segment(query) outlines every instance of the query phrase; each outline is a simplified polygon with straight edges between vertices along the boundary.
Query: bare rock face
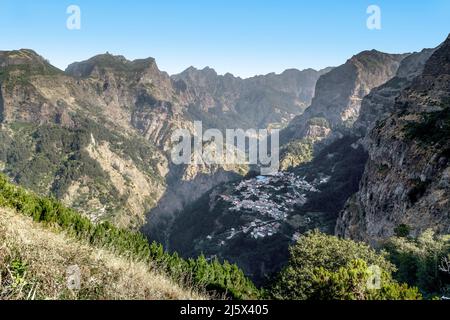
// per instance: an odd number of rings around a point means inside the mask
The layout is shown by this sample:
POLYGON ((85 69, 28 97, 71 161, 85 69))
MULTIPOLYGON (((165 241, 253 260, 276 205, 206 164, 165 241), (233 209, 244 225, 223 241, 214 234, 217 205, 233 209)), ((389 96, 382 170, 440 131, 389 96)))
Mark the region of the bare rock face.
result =
POLYGON ((282 133, 281 138, 283 142, 308 138, 315 140, 322 140, 327 139, 331 142, 340 137, 342 132, 347 132, 359 116, 362 99, 374 88, 379 86, 394 77, 401 62, 407 55, 400 55, 386 54, 374 50, 363 52, 349 59, 345 64, 338 67, 320 77, 317 83, 314 97, 311 104, 302 115, 296 117, 282 133), (312 125, 317 126, 317 121, 311 123, 311 119, 320 119, 323 124, 324 130, 311 129, 312 125))
POLYGON ((363 136, 373 128, 377 120, 383 119, 391 115, 395 110, 395 101, 402 91, 411 85, 414 79, 422 73, 425 65, 429 58, 434 53, 435 49, 425 49, 420 52, 414 53, 403 59, 398 69, 396 76, 380 86, 372 90, 367 96, 363 98, 358 118, 353 126, 353 131, 359 135, 363 136))
MULTIPOLYGON (((417 63, 403 73, 399 71, 402 83, 416 72, 410 72, 413 68, 421 74, 413 80, 409 87, 400 91, 393 105, 390 98, 384 106, 377 97, 374 103, 367 104, 367 108, 372 107, 375 114, 381 114, 392 109, 392 114, 377 121, 366 137, 366 144, 369 154, 369 159, 362 178, 359 191, 347 203, 345 209, 341 212, 336 228, 336 234, 344 237, 363 240, 374 243, 380 240, 393 235, 397 226, 406 224, 411 230, 412 235, 416 235, 428 228, 432 228, 439 233, 446 233, 450 232, 450 148, 450 36, 431 56, 423 67, 420 67, 431 51, 425 51, 411 58, 417 63)), ((374 95, 379 95, 389 89, 387 85, 374 95)), ((366 121, 371 119, 367 117, 361 120, 366 121)))

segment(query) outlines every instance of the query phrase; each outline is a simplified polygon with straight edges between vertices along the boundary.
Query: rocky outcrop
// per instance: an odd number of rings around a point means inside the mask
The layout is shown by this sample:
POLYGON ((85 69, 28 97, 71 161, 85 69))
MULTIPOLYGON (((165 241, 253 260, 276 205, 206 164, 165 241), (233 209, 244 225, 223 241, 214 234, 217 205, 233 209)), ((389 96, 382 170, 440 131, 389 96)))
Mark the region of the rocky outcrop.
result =
POLYGON ((286 142, 308 138, 318 141, 326 138, 330 142, 341 136, 351 128, 359 115, 362 100, 372 89, 377 87, 394 77, 401 62, 407 55, 396 55, 383 53, 373 50, 363 52, 354 56, 345 63, 320 77, 316 85, 315 94, 311 104, 302 115, 295 118, 281 134, 281 140, 286 142), (318 126, 324 128, 319 130, 318 126))
POLYGON ((353 126, 354 133, 364 136, 372 129, 376 122, 389 116, 395 111, 395 102, 397 98, 403 90, 410 86, 415 78, 422 73, 425 64, 436 49, 424 49, 423 51, 412 54, 402 60, 395 77, 378 87, 373 89, 368 95, 363 98, 358 118, 353 126))
MULTIPOLYGON (((414 236, 428 228, 432 228, 439 233, 450 233, 450 203, 448 195, 450 194, 450 36, 431 56, 422 69, 423 62, 431 51, 426 51, 411 58, 419 63, 413 64, 414 73, 409 68, 403 73, 399 72, 399 76, 406 74, 406 81, 417 73, 421 74, 413 80, 409 87, 400 92, 393 106, 390 99, 380 110, 377 103, 367 104, 374 107, 375 114, 383 114, 392 109, 392 114, 377 121, 366 137, 366 145, 370 155, 360 185, 360 189, 347 203, 346 207, 340 215, 336 229, 336 234, 344 237, 374 242, 394 235, 396 226, 406 225, 414 236)), ((369 117, 362 120, 372 122, 369 117)), ((388 89, 382 87, 381 92, 388 89)))

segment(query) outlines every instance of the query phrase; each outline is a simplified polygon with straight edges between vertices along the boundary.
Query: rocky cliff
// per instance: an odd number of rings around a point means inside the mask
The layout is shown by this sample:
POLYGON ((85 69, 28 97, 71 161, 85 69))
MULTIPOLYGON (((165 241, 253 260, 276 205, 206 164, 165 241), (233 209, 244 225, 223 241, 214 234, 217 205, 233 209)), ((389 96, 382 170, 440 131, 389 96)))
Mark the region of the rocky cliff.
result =
POLYGON ((363 136, 372 129, 376 121, 387 117, 395 111, 395 104, 397 97, 401 94, 403 90, 410 86, 415 78, 423 72, 425 64, 436 49, 425 49, 420 52, 412 54, 402 60, 395 76, 385 83, 375 88, 366 96, 362 100, 359 116, 353 126, 353 132, 359 135, 363 136))
MULTIPOLYGON (((360 189, 348 202, 338 220, 336 234, 340 236, 374 242, 393 235, 397 227, 401 226, 416 235, 428 228, 432 228, 439 233, 448 233, 450 229, 449 211, 450 169, 450 36, 431 56, 422 67, 417 68, 419 76, 413 79, 410 85, 401 91, 393 104, 386 103, 387 110, 392 108, 393 113, 375 122, 373 129, 369 131, 366 140, 369 157, 360 185, 360 189)), ((425 56, 417 56, 420 66, 430 52, 425 52, 425 56)), ((377 114, 379 109, 375 108, 377 114)))
POLYGON ((0 79, 2 112, 0 158, 1 169, 17 182, 42 194, 56 196, 69 205, 83 212, 95 221, 107 219, 128 227, 136 227, 144 223, 144 213, 156 204, 164 190, 164 177, 167 172, 167 159, 154 142, 143 138, 130 119, 139 92, 152 90, 143 79, 147 65, 151 68, 151 64, 143 63, 143 68, 121 68, 124 62, 109 55, 95 58, 109 60, 110 64, 93 63, 91 69, 85 68, 76 75, 66 74, 52 66, 30 49, 0 53, 0 79))
POLYGON ((359 116, 362 100, 373 89, 383 84, 395 76, 400 63, 407 55, 401 54, 387 54, 373 50, 362 52, 352 57, 344 64, 332 70, 319 78, 316 85, 315 94, 311 104, 302 115, 295 117, 281 133, 280 137, 283 147, 281 151, 281 164, 283 169, 297 166, 302 163, 310 161, 315 152, 352 131, 353 124, 359 116))

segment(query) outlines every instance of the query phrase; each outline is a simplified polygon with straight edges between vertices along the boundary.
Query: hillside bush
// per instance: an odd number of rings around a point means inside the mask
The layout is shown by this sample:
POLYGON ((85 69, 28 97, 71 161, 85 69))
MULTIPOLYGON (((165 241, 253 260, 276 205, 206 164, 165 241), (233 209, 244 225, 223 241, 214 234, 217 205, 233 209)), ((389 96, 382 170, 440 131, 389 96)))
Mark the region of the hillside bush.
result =
POLYGON ((290 257, 288 265, 283 269, 275 281, 269 292, 270 298, 281 299, 306 300, 311 299, 334 300, 359 299, 366 300, 377 299, 420 299, 421 295, 416 288, 410 288, 406 285, 400 284, 391 278, 395 268, 387 259, 385 252, 377 252, 366 244, 342 239, 315 231, 312 231, 300 237, 297 243, 290 248, 290 257), (374 288, 368 285, 369 281, 373 275, 370 271, 369 266, 375 266, 379 271, 380 287, 374 288))
POLYGON ((450 274, 441 269, 441 265, 443 260, 450 255, 450 236, 436 236, 432 230, 428 230, 416 238, 395 237, 390 239, 385 243, 385 247, 389 255, 389 259, 397 266, 398 270, 394 277, 399 281, 404 282, 416 286, 427 296, 440 295, 448 295, 450 292, 450 274))

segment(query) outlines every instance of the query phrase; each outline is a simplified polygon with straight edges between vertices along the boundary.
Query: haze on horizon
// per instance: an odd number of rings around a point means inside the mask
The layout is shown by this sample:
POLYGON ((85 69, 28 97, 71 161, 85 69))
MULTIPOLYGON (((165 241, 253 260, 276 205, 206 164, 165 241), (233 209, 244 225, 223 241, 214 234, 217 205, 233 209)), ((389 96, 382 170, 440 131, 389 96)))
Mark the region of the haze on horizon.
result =
POLYGON ((445 38, 450 30, 450 1, 442 0, 419 1, 351 0, 341 4, 331 0, 319 0, 314 2, 287 0, 266 0, 263 7, 257 0, 225 0, 209 1, 205 0, 187 1, 177 0, 145 2, 137 0, 123 1, 99 1, 77 0, 65 1, 0 0, 0 32, 2 36, 0 51, 24 48, 33 49, 59 68, 64 69, 72 62, 84 60, 98 54, 107 52, 124 56, 130 60, 149 57, 154 57, 160 69, 171 74, 179 73, 191 66, 201 69, 207 66, 213 68, 220 74, 230 73, 244 78, 273 72, 280 73, 287 69, 321 69, 342 64, 350 57, 360 51, 374 49, 385 52, 398 53, 418 51, 425 47, 435 47, 445 38), (381 8, 382 30, 370 30, 366 27, 367 7, 374 4, 381 8), (66 29, 66 21, 69 16, 66 12, 68 5, 78 5, 81 10, 81 30, 70 30, 66 29))

